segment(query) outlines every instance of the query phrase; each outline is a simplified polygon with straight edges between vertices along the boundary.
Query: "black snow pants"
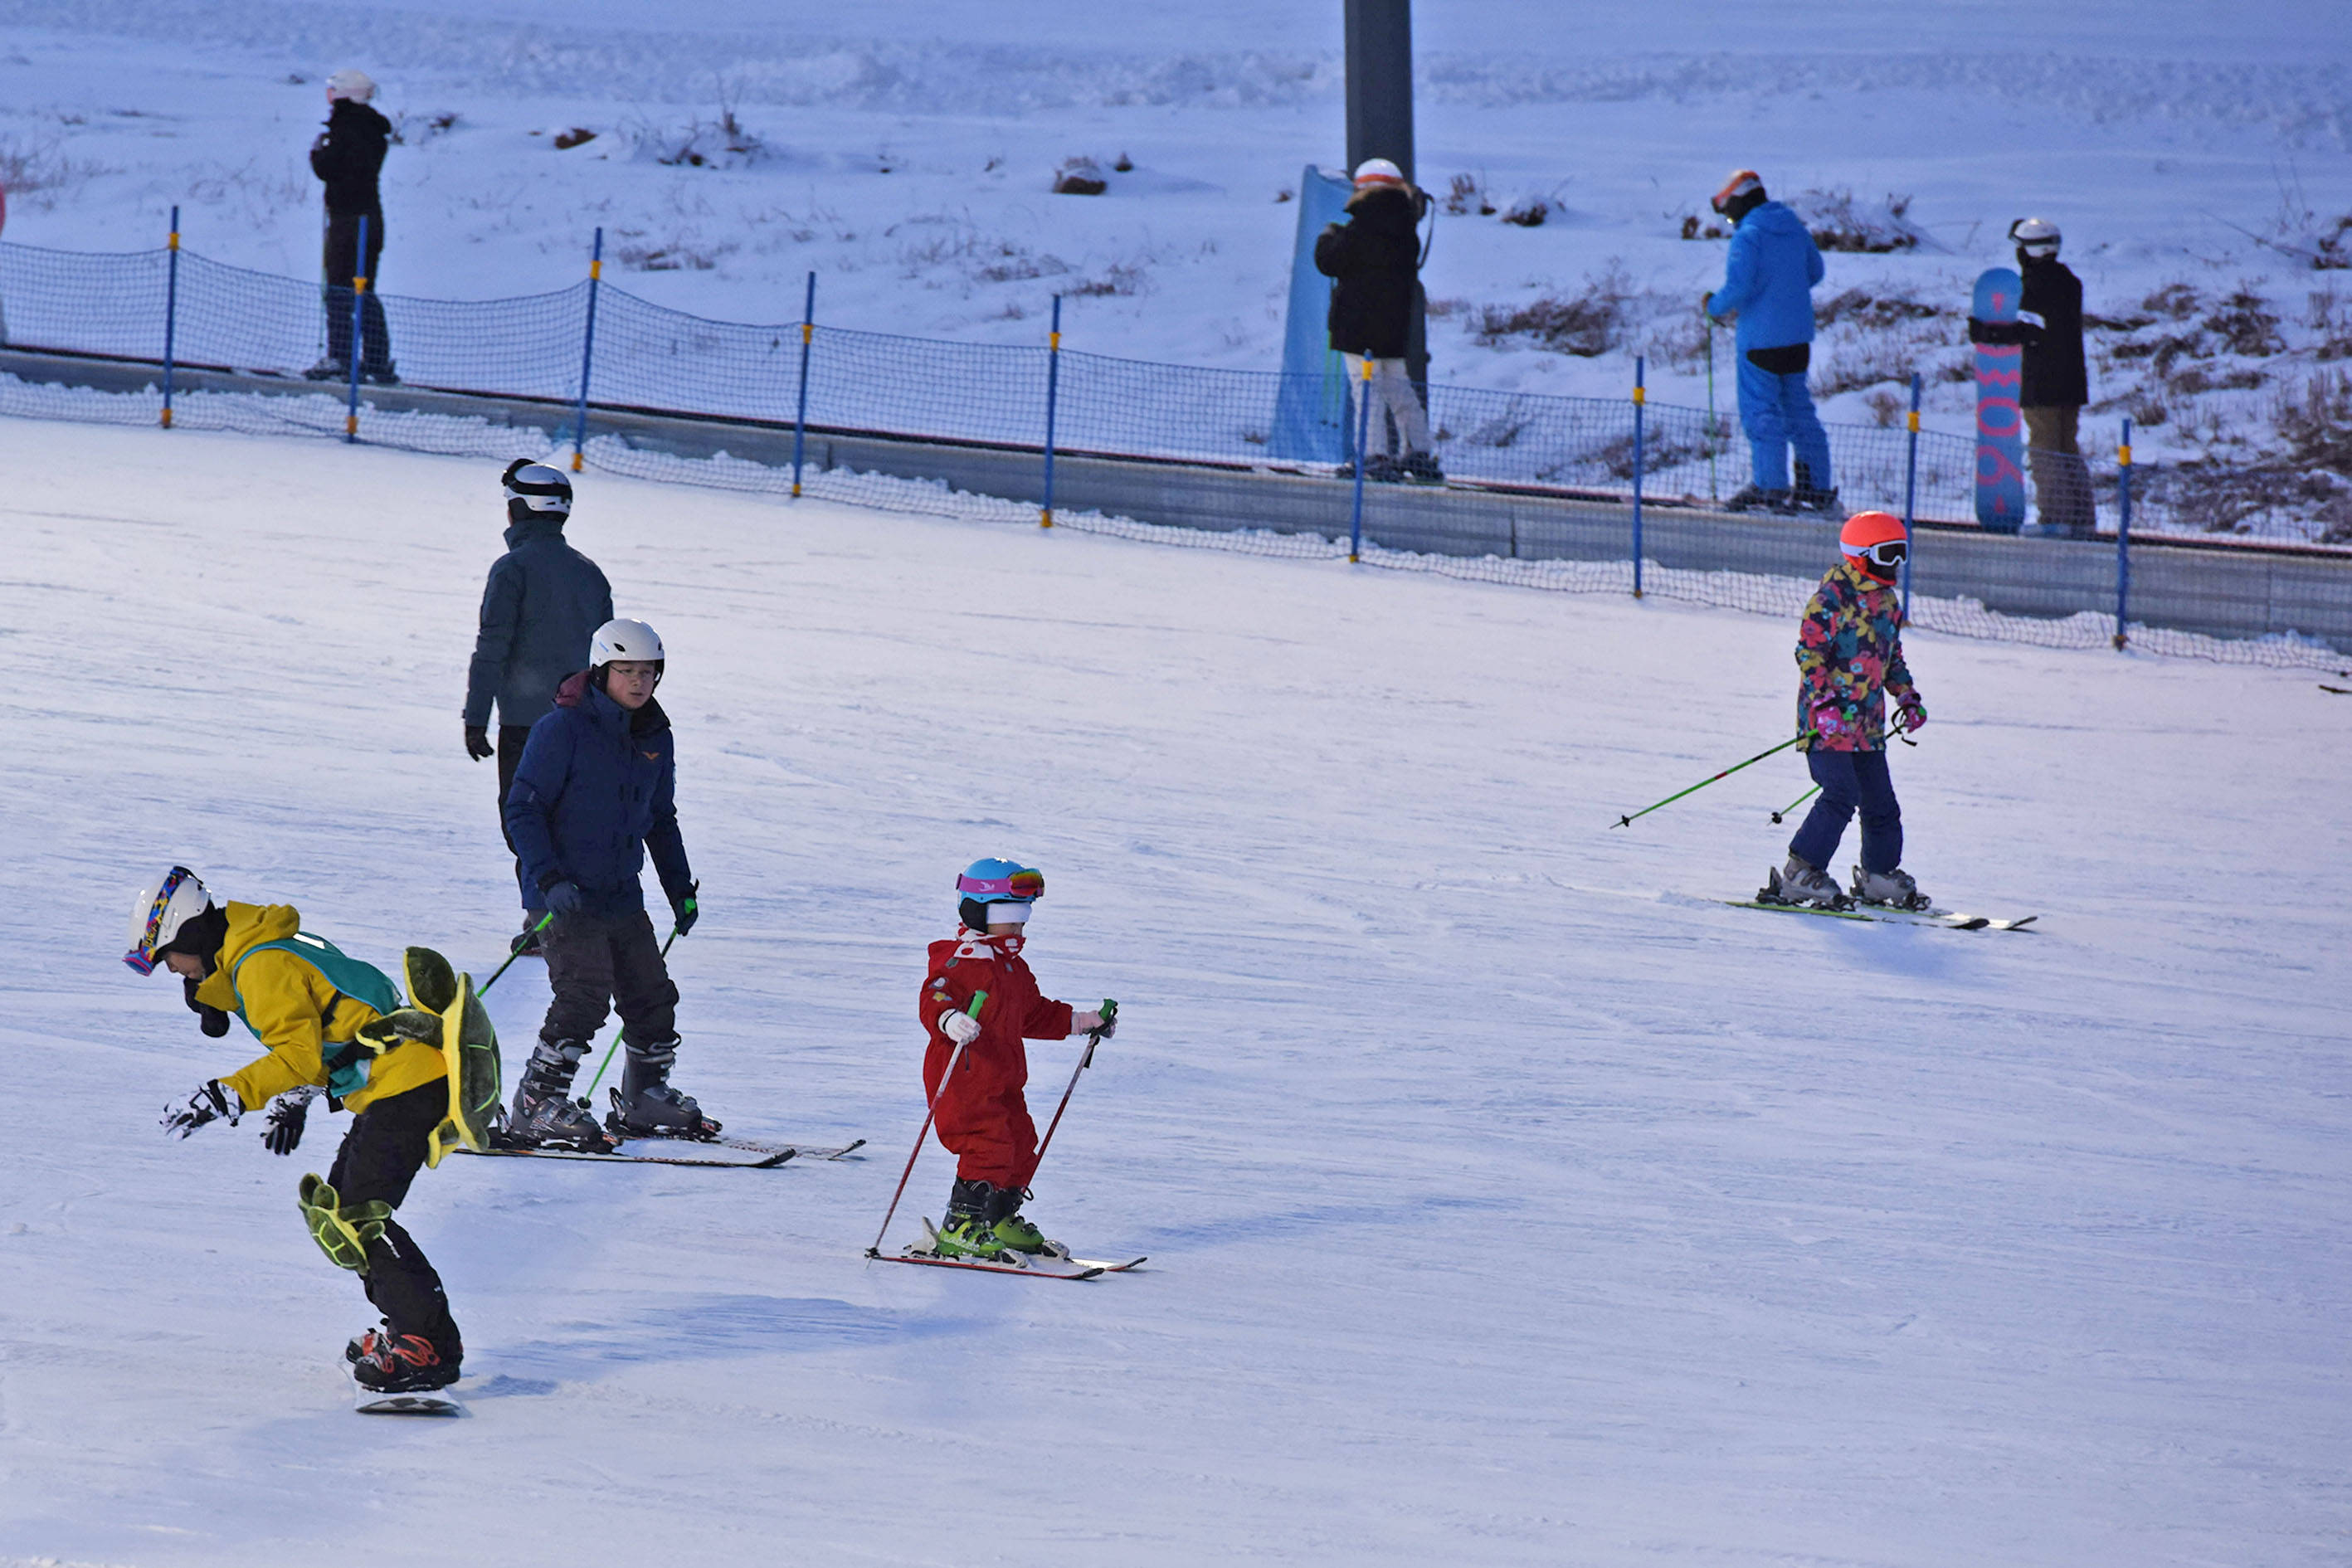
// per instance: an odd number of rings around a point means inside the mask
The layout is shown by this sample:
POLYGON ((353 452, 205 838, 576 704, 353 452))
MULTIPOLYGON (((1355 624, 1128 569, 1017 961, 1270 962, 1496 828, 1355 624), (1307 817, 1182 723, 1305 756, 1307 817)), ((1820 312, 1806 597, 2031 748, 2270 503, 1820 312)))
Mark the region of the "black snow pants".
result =
POLYGON ((649 915, 642 909, 610 917, 586 912, 557 918, 541 938, 552 998, 540 1034, 545 1042, 592 1040, 605 1022, 609 1008, 617 1007, 627 1044, 643 1047, 667 1043, 676 1038, 675 1012, 679 994, 670 978, 649 915))
MULTIPOLYGON (((530 725, 500 724, 498 731, 496 762, 499 774, 498 804, 501 833, 510 854, 515 848, 511 834, 505 825, 504 807, 530 731, 530 725)), ((522 887, 522 867, 518 856, 515 864, 518 885, 522 887)))
POLYGON ((324 293, 329 359, 347 368, 351 362, 354 277, 367 278, 366 292, 360 299, 362 375, 382 375, 393 370, 385 317, 379 295, 376 275, 383 245, 383 222, 381 213, 365 215, 367 237, 364 255, 358 250, 362 215, 330 213, 323 245, 324 293))
MULTIPOLYGON (((427 1153, 429 1135, 448 1113, 449 1092, 446 1080, 438 1079, 372 1104, 357 1114, 340 1148, 328 1178, 344 1206, 379 1199, 397 1209, 427 1153)), ((462 1340, 450 1312, 441 1279, 415 1241, 396 1221, 387 1221, 383 1237, 370 1245, 367 1267, 362 1277, 368 1299, 382 1313, 393 1335, 422 1334, 453 1367, 462 1360, 462 1340)))

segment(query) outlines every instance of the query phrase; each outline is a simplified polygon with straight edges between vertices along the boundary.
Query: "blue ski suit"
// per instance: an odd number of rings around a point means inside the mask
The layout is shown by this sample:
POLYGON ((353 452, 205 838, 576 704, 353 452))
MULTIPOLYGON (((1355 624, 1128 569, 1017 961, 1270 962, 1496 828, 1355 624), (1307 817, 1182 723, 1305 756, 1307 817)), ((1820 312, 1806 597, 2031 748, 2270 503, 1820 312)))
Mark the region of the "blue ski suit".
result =
POLYGON ((1708 314, 1718 321, 1737 313, 1738 392, 1740 421, 1750 443, 1754 483, 1767 491, 1790 489, 1790 450, 1792 445, 1810 489, 1833 489, 1827 439, 1805 383, 1814 325, 1810 292, 1826 275, 1821 254, 1800 218, 1784 205, 1767 200, 1742 216, 1729 242, 1724 283, 1705 301, 1708 314))

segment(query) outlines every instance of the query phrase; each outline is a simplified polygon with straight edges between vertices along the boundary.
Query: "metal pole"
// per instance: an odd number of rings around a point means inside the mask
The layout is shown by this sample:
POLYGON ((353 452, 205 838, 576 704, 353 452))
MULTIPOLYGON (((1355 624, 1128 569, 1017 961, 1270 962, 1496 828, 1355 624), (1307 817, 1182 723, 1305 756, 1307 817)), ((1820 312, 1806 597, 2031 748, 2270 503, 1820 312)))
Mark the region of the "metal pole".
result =
POLYGON ((1056 293, 1053 300, 1052 324, 1049 337, 1048 380, 1046 395, 1044 483, 1044 497, 1040 527, 1051 528, 1053 524, 1055 427, 1058 389, 1058 358, 1061 343, 1061 321, 1062 297, 1056 293))
POLYGON ((1906 418, 1906 474, 1904 520, 1906 549, 1902 580, 1903 618, 1908 624, 1912 581, 1912 556, 1916 511, 1916 488, 1923 377, 1916 371, 1911 379, 1910 405, 1906 418))
POLYGON ((2117 575, 2115 647, 2121 651, 2129 642, 2126 626, 2130 574, 2129 528, 2131 514, 2130 467, 2132 462, 2131 421, 2127 416, 2123 422, 2118 454, 2119 513, 2117 545, 2117 575))
POLYGON ((173 423, 173 410, 176 309, 176 282, 180 247, 180 208, 176 205, 172 207, 168 247, 166 324, 163 351, 163 405, 161 416, 162 428, 169 429, 173 423))
POLYGON ((346 432, 347 444, 355 442, 358 425, 358 403, 362 355, 362 309, 368 279, 359 268, 363 267, 368 234, 368 218, 363 214, 359 220, 356 249, 352 259, 353 272, 352 303, 350 342, 348 346, 349 374, 346 432))
POLYGON ((582 471, 594 331, 601 277, 602 226, 594 230, 583 339, 583 365, 580 380, 573 451, 571 466, 572 472, 582 471))
POLYGON ((1633 393, 1633 413, 1632 534, 1633 597, 1643 596, 1643 506, 1644 447, 1645 357, 1637 355, 1635 381, 1633 393))
POLYGON ((814 269, 807 275, 801 337, 801 351, 794 433, 793 495, 795 499, 802 494, 802 479, 805 440, 809 371, 813 331, 813 311, 817 276, 814 269))
POLYGON ((1349 563, 1360 563, 1361 550, 1363 499, 1368 456, 1370 391, 1374 362, 1370 354, 1360 356, 1361 370, 1359 402, 1359 422, 1356 444, 1349 563))
POLYGON ((1709 479, 1709 499, 1712 503, 1718 500, 1717 457, 1718 432, 1716 406, 1715 359, 1712 342, 1713 318, 1702 307, 1707 364, 1706 379, 1707 412, 1706 442, 1709 479))

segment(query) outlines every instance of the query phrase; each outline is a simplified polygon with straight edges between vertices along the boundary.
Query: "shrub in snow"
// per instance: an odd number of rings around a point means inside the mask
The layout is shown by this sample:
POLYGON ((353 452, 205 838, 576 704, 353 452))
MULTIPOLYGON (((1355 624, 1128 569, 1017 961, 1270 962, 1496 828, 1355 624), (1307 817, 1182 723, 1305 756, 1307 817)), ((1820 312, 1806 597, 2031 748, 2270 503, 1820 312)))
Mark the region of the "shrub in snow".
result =
POLYGON ((1916 249, 1925 236, 1906 220, 1911 196, 1888 195, 1874 204, 1858 201, 1848 190, 1804 191, 1786 199, 1786 205, 1802 219, 1819 248, 1825 251, 1879 254, 1916 249))
POLYGON ((1520 199, 1501 215, 1504 223, 1530 228, 1542 226, 1551 211, 1549 202, 1539 196, 1520 199))
POLYGON ((1613 268, 1598 279, 1588 278, 1582 293, 1570 298, 1544 295, 1520 307, 1482 307, 1477 316, 1476 339, 1482 345, 1493 346, 1509 338, 1527 337, 1544 349, 1581 357, 1596 357, 1617 346, 1627 320, 1631 291, 1625 276, 1613 268))
POLYGON ((1444 212, 1455 216, 1495 216, 1497 210, 1486 190, 1482 178, 1465 174, 1452 175, 1443 205, 1444 212))
POLYGON ((594 140, 598 133, 593 130, 579 127, 573 127, 557 133, 552 140, 552 145, 558 150, 568 150, 594 140))
POLYGON ((1066 160, 1059 166, 1051 187, 1055 194, 1093 195, 1104 194, 1108 188, 1108 183, 1099 167, 1090 157, 1077 156, 1066 160))
POLYGON ((685 125, 643 123, 632 132, 633 158, 669 166, 730 169, 746 167, 763 158, 769 150, 761 138, 750 131, 729 107, 714 121, 706 121, 698 116, 685 125))

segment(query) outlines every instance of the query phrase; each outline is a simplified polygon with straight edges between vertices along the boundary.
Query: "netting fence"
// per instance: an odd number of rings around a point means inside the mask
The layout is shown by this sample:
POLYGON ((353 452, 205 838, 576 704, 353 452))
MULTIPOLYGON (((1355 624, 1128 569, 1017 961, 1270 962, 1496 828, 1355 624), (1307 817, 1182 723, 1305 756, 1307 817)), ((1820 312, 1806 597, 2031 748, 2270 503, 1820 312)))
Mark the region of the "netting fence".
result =
MULTIPOLYGON (((608 471, 735 489, 1029 521, 1232 550, 1340 559, 1549 589, 1644 594, 1793 616, 1835 552, 1833 515, 1726 515, 1717 503, 1745 481, 1747 450, 1735 420, 1693 408, 1431 384, 1424 395, 1444 483, 1370 483, 1354 471, 1359 416, 1338 355, 1322 378, 1136 362, 1061 347, 1059 330, 1032 346, 954 342, 843 328, 803 319, 766 325, 707 320, 646 301, 595 276, 551 293, 477 302, 369 295, 389 344, 359 368, 327 357, 352 342, 353 291, 233 268, 178 248, 85 255, 0 242, 1 414, 333 436, 452 455, 517 456, 523 437, 608 471), (58 374, 58 357, 113 366, 113 376, 58 374)), ((1910 615, 1923 627, 2054 646, 2122 645, 2257 663, 2330 664, 2352 650, 2352 551, 2264 542, 2217 542, 2173 513, 2159 473, 2128 465, 2126 437, 2084 459, 2095 514, 2068 539, 2003 535, 1973 524, 1981 442, 1916 427, 1829 426, 1837 512, 1876 507, 1915 521, 1910 615)))

